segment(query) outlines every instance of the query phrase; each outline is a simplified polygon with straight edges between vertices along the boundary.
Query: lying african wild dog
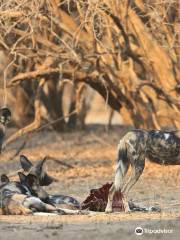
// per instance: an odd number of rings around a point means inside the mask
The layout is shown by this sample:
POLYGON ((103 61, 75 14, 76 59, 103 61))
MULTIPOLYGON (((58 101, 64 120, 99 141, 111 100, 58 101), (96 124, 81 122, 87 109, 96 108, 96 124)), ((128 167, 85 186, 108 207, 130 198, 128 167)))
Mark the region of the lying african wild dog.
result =
POLYGON ((29 169, 27 169, 27 162, 30 166, 30 162, 25 156, 21 156, 21 164, 24 170, 29 171, 26 177, 22 172, 18 172, 20 182, 10 181, 6 175, 2 175, 1 180, 2 184, 0 187, 0 200, 2 212, 4 214, 27 214, 31 213, 35 211, 46 212, 53 212, 65 214, 72 213, 67 209, 63 210, 62 208, 58 209, 56 205, 59 204, 64 204, 67 208, 67 205, 77 203, 75 204, 79 203, 73 198, 60 195, 49 195, 42 187, 42 185, 46 185, 51 181, 44 181, 48 179, 47 173, 43 171, 43 165, 46 160, 43 160, 34 165, 29 169))
POLYGON ((19 175, 20 181, 10 181, 8 177, 5 174, 1 175, 1 179, 0 192, 0 209, 2 213, 3 214, 8 215, 6 214, 15 215, 21 215, 21 214, 25 215, 30 214, 35 211, 48 212, 57 212, 57 208, 53 206, 44 202, 39 198, 37 197, 40 186, 38 184, 38 179, 33 175, 29 174, 26 176, 22 173, 18 173, 19 175))
MULTIPOLYGON (((44 170, 44 164, 46 160, 46 158, 34 164, 25 156, 21 154, 20 158, 20 162, 22 169, 24 173, 34 175, 38 180, 38 188, 37 185, 32 186, 32 190, 34 195, 38 197, 44 202, 50 204, 52 204, 56 206, 69 208, 72 209, 79 209, 80 207, 80 203, 74 198, 69 196, 59 195, 51 195, 46 192, 41 186, 47 186, 51 184, 54 180, 54 178, 48 175, 44 170)), ((21 177, 21 182, 25 183, 24 182, 24 181, 21 177)))
POLYGON ((18 173, 20 181, 10 181, 6 175, 1 175, 0 197, 0 207, 3 214, 27 214, 33 212, 29 209, 34 209, 38 211, 55 211, 55 207, 51 205, 46 204, 46 199, 48 199, 48 195, 42 187, 50 184, 54 180, 44 171, 43 167, 45 159, 33 165, 23 154, 20 158, 20 162, 22 167, 25 172, 27 172, 27 177, 21 172, 18 173))
MULTIPOLYGON (((38 178, 39 182, 39 186, 47 186, 51 184, 54 180, 54 178, 48 175, 44 170, 44 164, 46 160, 46 158, 33 165, 29 159, 26 156, 22 155, 20 157, 20 163, 22 168, 24 172, 35 176, 38 178)), ((67 207, 78 209, 80 207, 80 203, 74 198, 69 196, 59 195, 51 195, 46 192, 45 191, 44 189, 40 187, 37 190, 37 186, 34 186, 35 189, 34 194, 40 198, 42 200, 47 203, 61 206, 64 205, 67 207), (36 190, 36 195, 35 193, 36 190)))
POLYGON ((44 169, 44 165, 46 161, 46 157, 42 160, 39 161, 33 165, 31 161, 25 156, 24 155, 20 155, 20 162, 23 172, 27 174, 31 174, 35 176, 39 179, 39 182, 40 186, 47 186, 51 184, 55 179, 47 174, 44 169))
POLYGON ((169 131, 149 130, 139 130, 141 129, 129 131, 121 140, 118 146, 117 163, 115 177, 115 181, 111 188, 109 192, 108 201, 105 212, 112 212, 112 201, 115 191, 121 190, 121 191, 124 196, 124 200, 125 212, 130 211, 126 197, 129 191, 138 180, 144 169, 146 156, 150 161, 160 164, 171 165, 180 165, 180 130, 168 132, 169 131), (131 165, 132 170, 130 178, 125 185, 124 178, 130 165, 131 165))

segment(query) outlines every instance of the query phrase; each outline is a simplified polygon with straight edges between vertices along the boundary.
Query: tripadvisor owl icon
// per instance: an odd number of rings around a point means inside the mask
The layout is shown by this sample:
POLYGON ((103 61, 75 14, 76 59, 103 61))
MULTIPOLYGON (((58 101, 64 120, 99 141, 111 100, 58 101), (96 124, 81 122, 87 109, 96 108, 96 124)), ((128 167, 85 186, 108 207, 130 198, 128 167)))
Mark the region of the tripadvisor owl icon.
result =
POLYGON ((141 227, 137 227, 135 230, 135 234, 138 235, 142 235, 143 233, 143 229, 141 227))

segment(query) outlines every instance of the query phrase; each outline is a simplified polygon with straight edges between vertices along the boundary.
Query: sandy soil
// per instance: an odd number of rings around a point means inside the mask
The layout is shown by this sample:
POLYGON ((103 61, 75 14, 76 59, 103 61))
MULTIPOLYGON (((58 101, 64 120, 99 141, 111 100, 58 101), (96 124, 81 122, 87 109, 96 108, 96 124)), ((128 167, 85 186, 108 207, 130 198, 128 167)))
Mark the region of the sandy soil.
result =
MULTIPOLYGON (((83 215, 71 216, 50 216, 46 217, 34 216, 0 216, 0 239, 10 239, 14 238, 27 240, 35 238, 44 239, 92 239, 137 239, 141 238, 146 239, 177 239, 180 232, 180 166, 161 166, 146 161, 146 166, 143 174, 138 182, 129 194, 129 199, 133 199, 134 202, 141 206, 158 206, 163 210, 159 213, 134 213, 128 214, 122 213, 105 215, 104 213, 94 214, 90 216, 83 215), (136 236, 134 232, 137 226, 141 226, 145 231, 155 229, 170 229, 173 233, 144 233, 143 236, 136 236)), ((117 126, 107 132, 104 127, 91 126, 88 130, 79 132, 58 134, 52 131, 44 131, 33 134, 22 153, 28 156, 33 161, 37 161, 47 155, 48 155, 72 165, 74 168, 70 169, 52 160, 47 161, 47 169, 50 174, 56 177, 59 181, 48 187, 46 190, 52 193, 59 193, 69 195, 76 197, 79 201, 83 201, 88 194, 90 189, 98 187, 105 183, 113 181, 114 171, 114 167, 117 144, 122 134, 128 130, 117 126)), ((14 153, 16 148, 21 145, 23 138, 7 148, 5 153, 0 158, 0 174, 5 173, 9 173, 19 168, 19 160, 17 156, 14 160, 10 160, 14 153)))

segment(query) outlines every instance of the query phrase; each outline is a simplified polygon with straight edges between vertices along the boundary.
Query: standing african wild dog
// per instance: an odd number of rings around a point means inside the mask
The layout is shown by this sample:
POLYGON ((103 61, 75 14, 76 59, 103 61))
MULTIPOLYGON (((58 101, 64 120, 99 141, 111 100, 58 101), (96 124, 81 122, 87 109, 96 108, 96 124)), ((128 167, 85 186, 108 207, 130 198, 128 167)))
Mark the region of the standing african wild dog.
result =
POLYGON ((108 199, 108 203, 106 207, 106 212, 112 212, 112 201, 115 191, 121 190, 124 196, 125 211, 129 211, 128 203, 125 199, 129 191, 138 180, 144 169, 146 156, 150 161, 155 162, 159 164, 172 165, 180 165, 180 130, 168 132, 169 131, 149 130, 132 130, 127 133, 120 141, 118 146, 117 167, 116 165, 115 181, 111 188, 109 192, 108 199), (132 170, 130 178, 125 184, 124 179, 127 172, 130 165, 131 165, 132 170))

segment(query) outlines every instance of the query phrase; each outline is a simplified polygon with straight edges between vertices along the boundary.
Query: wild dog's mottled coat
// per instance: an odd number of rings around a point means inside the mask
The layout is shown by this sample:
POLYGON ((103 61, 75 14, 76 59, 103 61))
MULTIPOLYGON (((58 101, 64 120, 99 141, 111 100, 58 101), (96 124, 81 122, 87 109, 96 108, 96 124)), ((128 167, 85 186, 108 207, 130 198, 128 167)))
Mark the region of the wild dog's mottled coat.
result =
MULTIPOLYGON (((31 187, 31 189, 35 196, 39 197, 41 200, 47 203, 56 205, 60 206, 65 205, 70 206, 75 208, 79 208, 80 207, 80 203, 74 198, 69 196, 59 195, 51 195, 49 194, 42 188, 39 186, 46 186, 50 184, 54 181, 54 178, 50 176, 44 171, 44 167, 43 167, 46 160, 46 158, 33 165, 32 163, 26 156, 22 155, 20 157, 20 161, 22 169, 29 174, 35 176, 39 182, 37 182, 37 180, 35 185, 31 187)), ((26 185, 22 177, 21 179, 24 184, 26 185)))
POLYGON ((137 181, 144 170, 146 156, 150 160, 159 164, 174 165, 180 165, 180 130, 168 132, 169 131, 149 130, 134 130, 127 133, 120 141, 118 146, 117 169, 116 167, 115 181, 114 185, 111 187, 108 198, 108 203, 106 208, 106 212, 112 212, 112 199, 115 191, 121 189, 121 190, 125 197, 129 191, 137 181), (124 178, 131 164, 132 170, 130 179, 124 185, 124 178))
POLYGON ((25 179, 25 184, 21 182, 10 181, 8 177, 6 175, 2 175, 1 178, 2 185, 0 187, 0 207, 2 211, 2 214, 13 214, 11 215, 28 214, 33 212, 31 211, 42 211, 47 212, 56 211, 56 209, 54 206, 44 203, 41 199, 37 197, 32 195, 32 191, 31 187, 35 185, 36 183, 36 177, 31 175, 27 176, 23 175, 25 179))

